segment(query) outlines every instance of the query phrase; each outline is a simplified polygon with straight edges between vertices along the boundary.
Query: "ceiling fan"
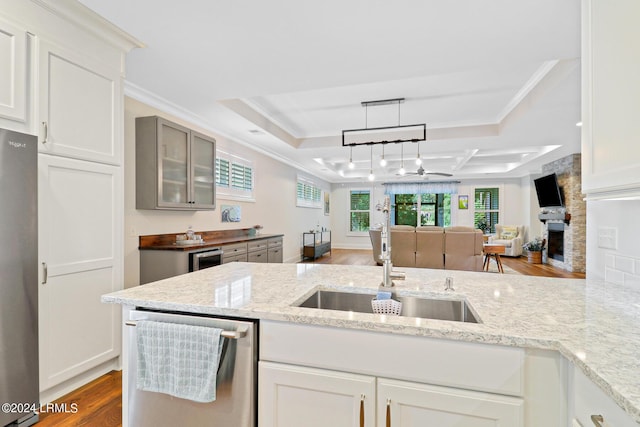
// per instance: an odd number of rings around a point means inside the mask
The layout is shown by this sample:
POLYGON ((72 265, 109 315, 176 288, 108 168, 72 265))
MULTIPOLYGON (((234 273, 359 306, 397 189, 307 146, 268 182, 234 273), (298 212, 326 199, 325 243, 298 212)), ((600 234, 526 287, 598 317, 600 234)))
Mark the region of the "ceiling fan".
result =
MULTIPOLYGON (((404 175, 415 175, 422 176, 431 175, 435 175, 447 177, 451 177, 453 175, 449 173, 439 172, 426 172, 422 165, 420 165, 416 172, 409 172, 404 175)), ((401 174, 397 174, 395 175, 399 175, 401 174)))

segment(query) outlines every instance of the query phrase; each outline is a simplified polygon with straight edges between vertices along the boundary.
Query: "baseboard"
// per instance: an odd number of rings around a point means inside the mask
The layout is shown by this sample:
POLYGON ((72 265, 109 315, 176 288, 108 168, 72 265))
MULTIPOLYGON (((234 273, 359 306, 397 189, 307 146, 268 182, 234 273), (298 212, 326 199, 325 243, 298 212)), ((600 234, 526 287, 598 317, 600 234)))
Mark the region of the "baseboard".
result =
POLYGON ((87 371, 48 389, 40 392, 40 403, 45 404, 50 403, 71 392, 83 386, 105 374, 113 370, 121 370, 120 358, 118 357, 101 364, 87 371))
POLYGON ((357 250, 372 250, 371 244, 336 244, 332 243, 332 248, 336 249, 357 250))

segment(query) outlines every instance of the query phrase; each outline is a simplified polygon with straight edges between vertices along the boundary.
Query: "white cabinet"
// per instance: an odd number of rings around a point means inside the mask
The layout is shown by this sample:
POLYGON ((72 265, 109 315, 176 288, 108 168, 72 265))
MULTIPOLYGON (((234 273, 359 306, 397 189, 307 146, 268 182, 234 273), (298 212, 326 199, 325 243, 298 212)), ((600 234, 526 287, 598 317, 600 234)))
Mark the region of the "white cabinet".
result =
POLYGON ((573 398, 573 421, 574 425, 584 427, 590 427, 598 425, 593 421, 600 422, 601 427, 638 427, 639 423, 637 423, 595 384, 584 375, 579 369, 575 368, 574 371, 572 388, 573 398))
POLYGON ((425 426, 454 427, 462 426, 469 427, 500 426, 523 426, 524 403, 523 399, 519 398, 409 382, 384 379, 378 379, 377 398, 378 426, 405 427, 421 427, 425 426))
POLYGON ((100 303, 100 295, 122 289, 122 182, 121 167, 39 154, 39 257, 43 267, 39 295, 40 382, 40 390, 45 390, 118 356, 120 352, 120 314, 114 305, 100 303))
POLYGON ((27 59, 28 39, 27 32, 22 28, 5 20, 0 19, 0 123, 5 127, 23 131, 27 129, 3 120, 25 123, 27 118, 27 59))
POLYGON ((39 92, 40 152, 109 164, 122 164, 122 124, 123 120, 121 78, 119 71, 119 64, 105 64, 93 58, 79 54, 74 50, 63 47, 53 42, 41 39, 39 46, 39 92))
POLYGON ((375 419, 375 377, 266 362, 259 362, 259 381, 258 410, 260 427, 372 427, 376 426, 375 419))
POLYGON ((265 362, 259 362, 259 427, 296 427, 302 425, 313 427, 372 427, 377 426, 410 427, 436 426, 443 427, 481 427, 489 425, 523 426, 523 400, 519 398, 424 384, 328 370, 265 362))
POLYGON ((526 413, 545 412, 558 398, 557 384, 548 380, 548 376, 560 376, 561 371, 544 369, 540 362, 529 358, 522 349, 384 333, 267 321, 261 321, 260 333, 259 426, 280 427, 296 424, 279 424, 279 420, 298 420, 298 425, 308 425, 299 420, 321 418, 321 414, 339 414, 344 423, 326 423, 321 425, 359 426, 354 414, 364 393, 364 410, 367 415, 368 405, 375 399, 376 423, 371 423, 369 414, 364 418, 367 426, 387 426, 387 417, 392 427, 453 426, 483 426, 536 427, 540 425, 560 425, 567 415, 554 410, 548 415, 534 417, 526 413), (351 382, 349 386, 343 386, 344 397, 340 399, 329 385, 333 381, 351 382), (375 398, 371 399, 371 391, 366 393, 354 385, 375 380, 375 398), (298 393, 310 402, 296 402, 296 408, 290 408, 285 400, 298 398, 298 393), (541 382, 542 395, 527 384, 536 380, 541 382), (536 369, 528 368, 529 363, 536 364, 536 369), (530 377, 530 372, 539 375, 535 379, 530 377), (281 387, 288 388, 286 394, 282 394, 281 387))
POLYGON ((640 49, 631 40, 640 40, 640 3, 636 0, 582 0, 583 15, 582 26, 583 37, 582 58, 582 69, 582 191, 592 198, 631 195, 640 196, 640 145, 637 140, 640 133, 640 78, 640 49))
POLYGON ((141 209, 210 210, 215 209, 215 164, 216 152, 215 139, 200 134, 185 127, 156 116, 136 118, 136 208, 141 209))

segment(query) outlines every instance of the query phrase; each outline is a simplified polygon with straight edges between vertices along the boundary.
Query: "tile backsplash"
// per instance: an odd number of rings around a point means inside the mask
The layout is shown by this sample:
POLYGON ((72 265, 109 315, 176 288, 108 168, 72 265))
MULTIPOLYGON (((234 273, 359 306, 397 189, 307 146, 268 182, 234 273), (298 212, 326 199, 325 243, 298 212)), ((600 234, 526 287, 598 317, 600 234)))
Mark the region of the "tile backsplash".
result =
POLYGON ((635 284, 640 286, 640 259, 613 253, 609 253, 605 255, 605 281, 607 282, 619 284, 635 284))

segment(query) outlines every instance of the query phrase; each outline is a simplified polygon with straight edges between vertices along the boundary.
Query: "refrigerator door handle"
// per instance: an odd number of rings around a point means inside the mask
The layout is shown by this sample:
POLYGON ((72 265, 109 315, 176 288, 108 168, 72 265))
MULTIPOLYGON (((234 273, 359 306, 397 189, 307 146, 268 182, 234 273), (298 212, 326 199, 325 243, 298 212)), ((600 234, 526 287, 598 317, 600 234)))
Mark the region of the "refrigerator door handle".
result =
POLYGON ((48 143, 48 123, 45 121, 43 121, 42 124, 44 128, 44 138, 42 142, 44 144, 48 143))
POLYGON ((40 283, 43 284, 43 285, 47 283, 48 277, 48 268, 46 263, 44 262, 42 262, 43 270, 43 281, 40 283))

